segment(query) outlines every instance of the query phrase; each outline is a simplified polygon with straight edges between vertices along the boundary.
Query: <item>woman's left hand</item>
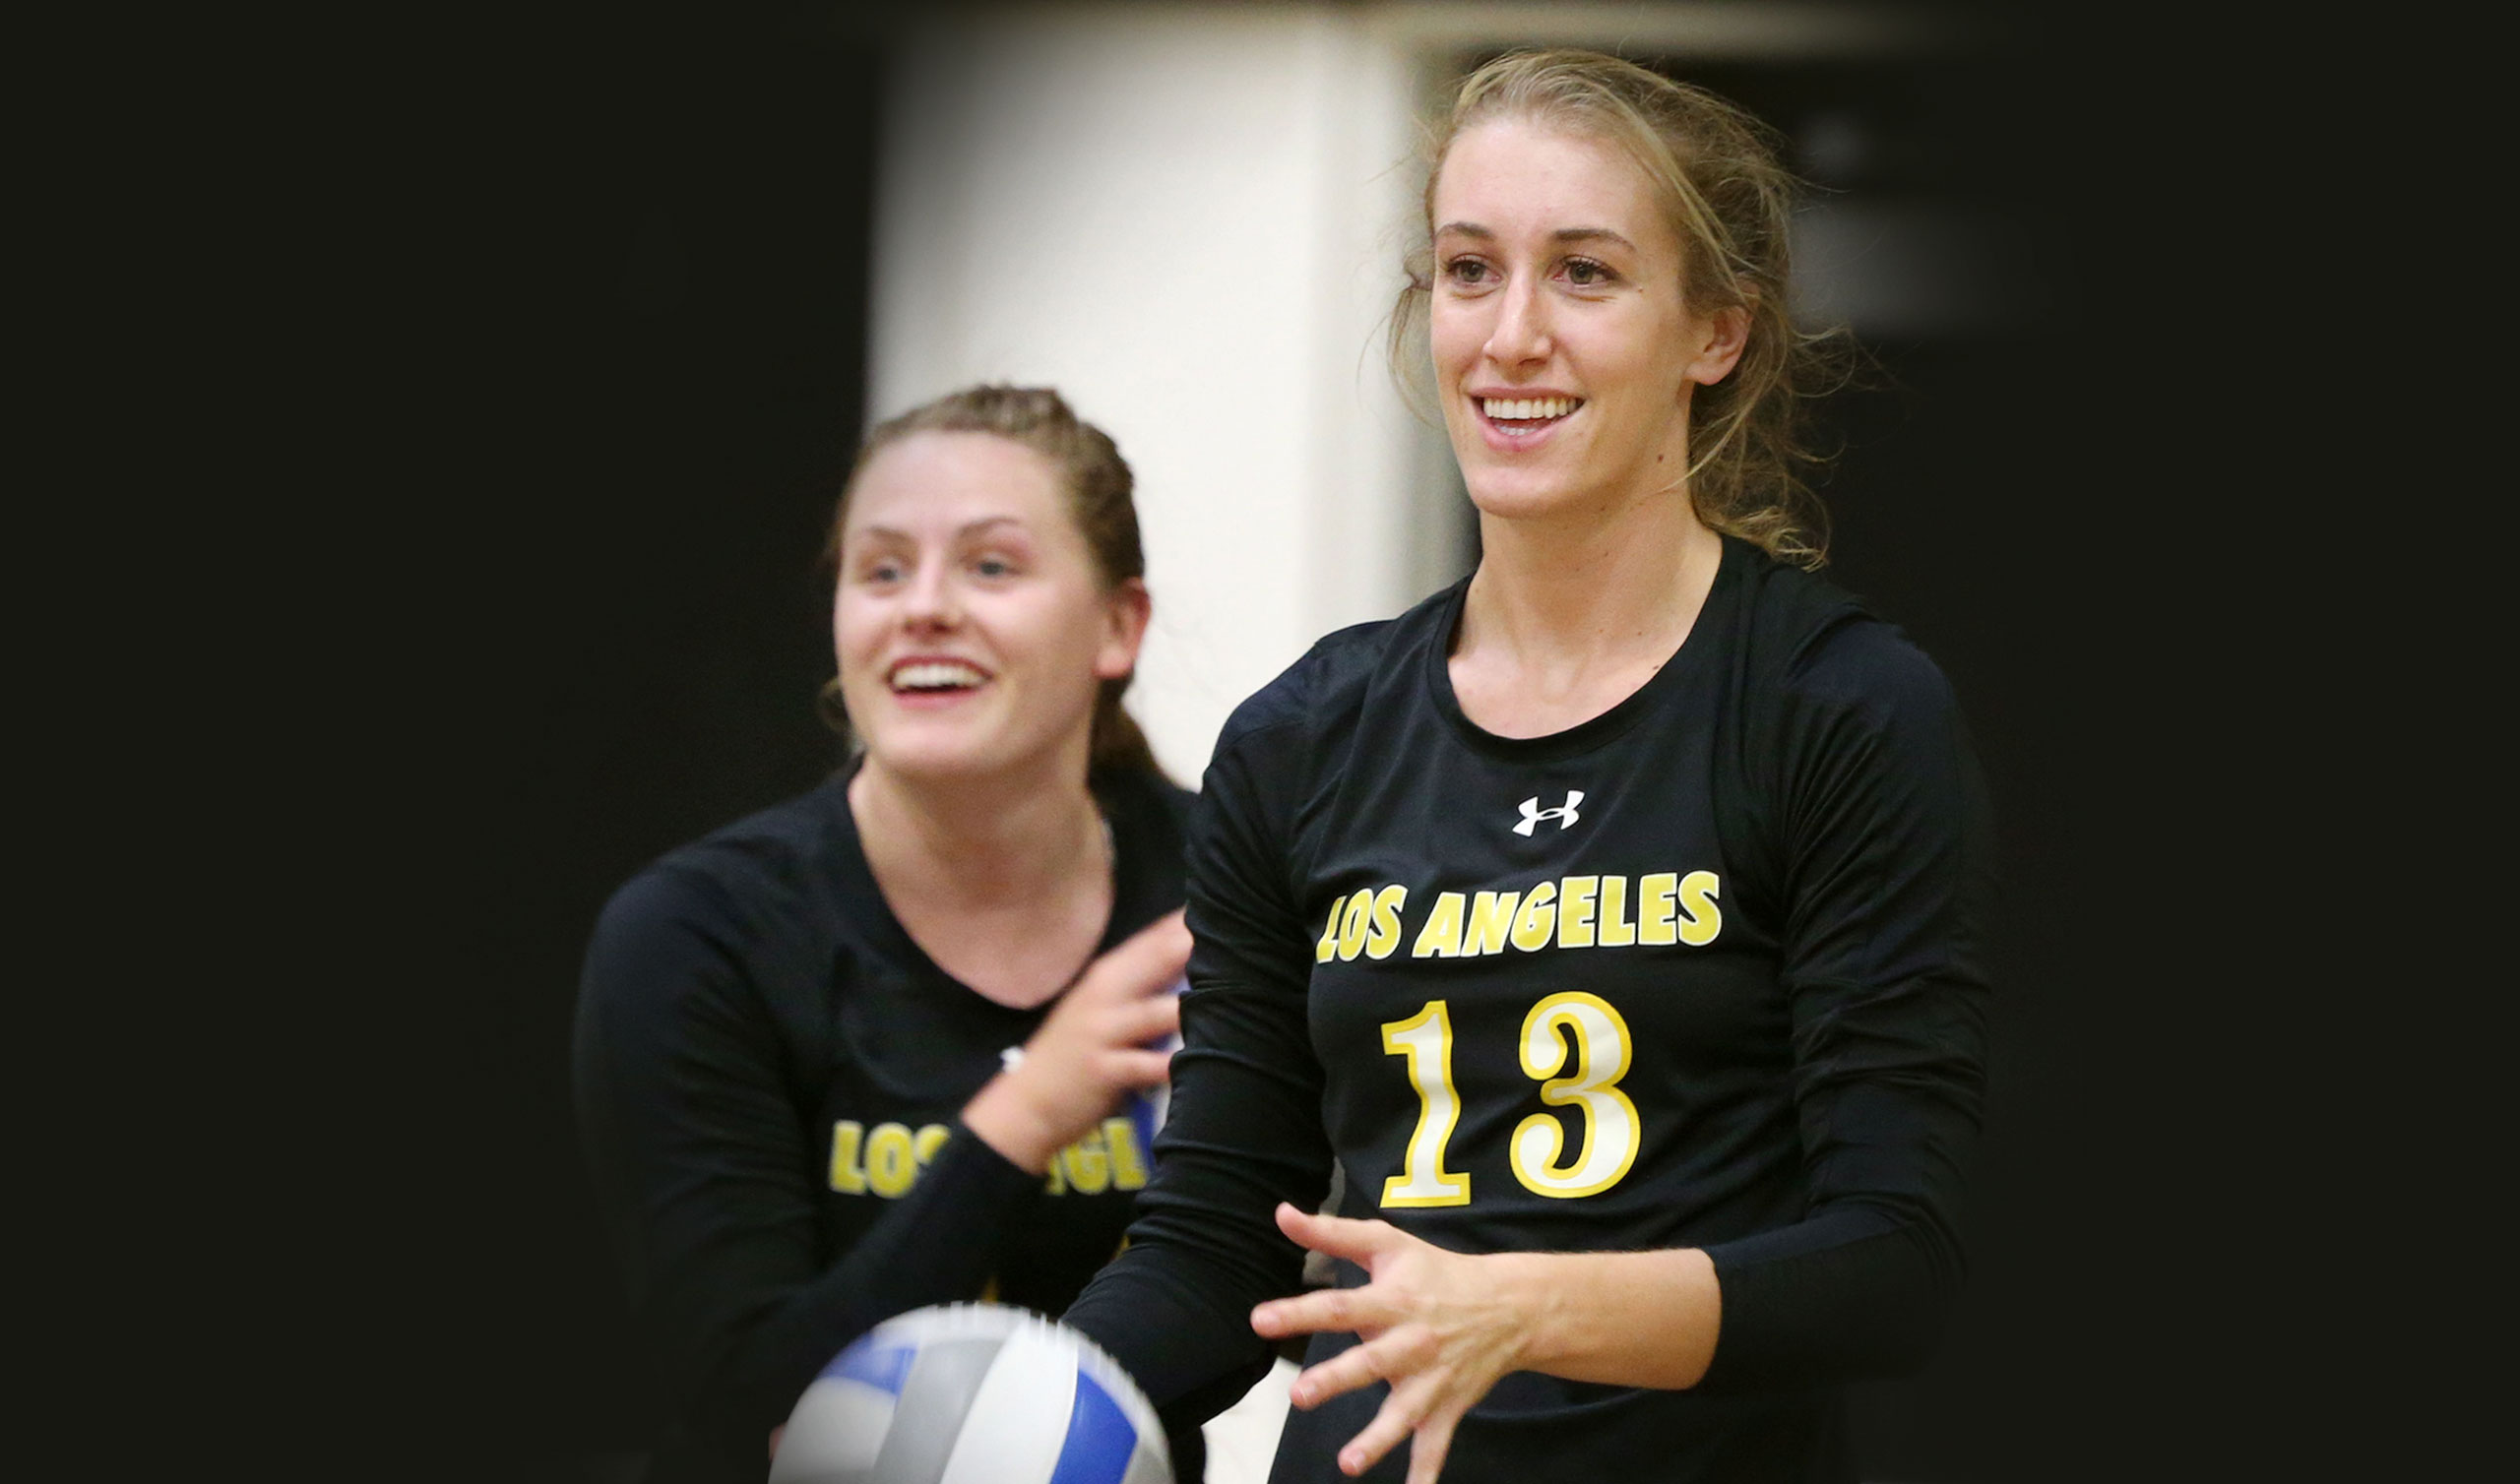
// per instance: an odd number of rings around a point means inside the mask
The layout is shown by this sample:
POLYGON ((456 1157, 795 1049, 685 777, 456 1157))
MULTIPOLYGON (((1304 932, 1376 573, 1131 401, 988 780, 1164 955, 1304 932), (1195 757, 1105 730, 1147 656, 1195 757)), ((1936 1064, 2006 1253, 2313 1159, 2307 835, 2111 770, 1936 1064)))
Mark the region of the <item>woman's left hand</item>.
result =
POLYGON ((1405 1438, 1414 1437, 1407 1484, 1434 1484, 1459 1419, 1504 1375, 1518 1368, 1532 1324, 1524 1288, 1506 1269, 1518 1255, 1468 1256, 1445 1251, 1381 1221, 1310 1215, 1282 1203, 1275 1213, 1282 1231, 1305 1248, 1355 1263, 1369 1275, 1364 1287, 1325 1290, 1261 1304, 1252 1313, 1253 1328, 1266 1338, 1333 1329, 1357 1333, 1360 1343, 1297 1376, 1291 1390, 1292 1404, 1305 1408, 1377 1380, 1390 1382, 1391 1391, 1371 1424, 1339 1452, 1339 1466, 1352 1477, 1362 1473, 1405 1438))

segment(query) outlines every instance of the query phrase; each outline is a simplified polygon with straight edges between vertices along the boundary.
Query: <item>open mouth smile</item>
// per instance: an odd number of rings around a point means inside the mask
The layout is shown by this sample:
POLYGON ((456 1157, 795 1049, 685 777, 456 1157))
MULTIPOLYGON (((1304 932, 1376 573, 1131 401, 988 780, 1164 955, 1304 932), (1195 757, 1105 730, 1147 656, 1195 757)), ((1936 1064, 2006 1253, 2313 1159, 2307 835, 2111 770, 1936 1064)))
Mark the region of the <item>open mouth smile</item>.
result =
POLYGON ((968 693, 985 684, 990 677, 986 672, 966 661, 921 657, 902 660, 894 664, 887 675, 888 685, 895 696, 911 698, 943 698, 968 693))
POLYGON ((1554 394, 1521 398, 1476 396, 1470 399, 1490 441, 1504 448, 1522 448, 1531 446, 1585 405, 1583 400, 1554 394))

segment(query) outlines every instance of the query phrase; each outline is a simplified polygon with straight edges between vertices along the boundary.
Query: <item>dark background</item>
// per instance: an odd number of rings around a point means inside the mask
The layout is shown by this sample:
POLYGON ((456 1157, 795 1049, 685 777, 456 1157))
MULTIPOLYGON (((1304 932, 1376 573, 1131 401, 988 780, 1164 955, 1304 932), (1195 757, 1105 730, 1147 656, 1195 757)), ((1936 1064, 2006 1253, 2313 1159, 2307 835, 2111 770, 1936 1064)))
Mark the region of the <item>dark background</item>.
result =
MULTIPOLYGON (((263 955, 275 1013, 256 1023, 257 1126, 282 1131, 257 1189, 282 1218, 232 1284, 303 1294, 294 1356, 233 1412, 269 1465, 372 1457, 375 1472, 485 1479, 607 1479, 656 1415, 577 1165, 567 1100, 567 1031, 583 939, 603 897, 655 853, 811 784, 836 759, 810 704, 830 665, 818 541, 862 405, 867 234, 884 26, 845 8, 653 4, 465 19, 397 38, 380 128, 340 169, 374 200, 334 332, 364 353, 312 374, 309 405, 335 420, 310 524, 326 540, 292 575, 307 685, 345 696, 306 742, 288 855, 298 927, 263 955)), ((2263 900, 2264 810, 2244 784, 2284 764, 2240 729, 2288 681, 2280 668, 2231 683, 2260 622, 2210 569, 2235 532, 2266 527, 2272 463, 2198 433, 2255 426, 2276 345, 2248 349, 2248 375, 2209 375, 2243 352, 2187 289, 2194 275, 2253 259, 2265 211, 2232 61, 2186 20, 2179 50, 2124 11, 2080 7, 1913 86, 1872 78, 1921 150, 1929 188, 1999 205, 2035 247, 2039 309, 2006 329, 1877 346, 1888 377, 1830 412, 1849 446, 1832 486, 1838 577, 1908 627, 1955 679, 1997 798, 2007 883, 1996 1076, 1968 1297, 1930 1373, 1859 1392, 1857 1440, 1870 1479, 1959 1483, 2026 1478, 2219 1477, 2306 1441, 2267 1425, 2275 1272, 2249 1212, 2300 1168, 2267 1131, 2289 1116, 2241 1089, 2275 964, 2235 927, 2263 900)), ((1758 106, 1814 81, 1744 74, 1701 78, 1758 106)))

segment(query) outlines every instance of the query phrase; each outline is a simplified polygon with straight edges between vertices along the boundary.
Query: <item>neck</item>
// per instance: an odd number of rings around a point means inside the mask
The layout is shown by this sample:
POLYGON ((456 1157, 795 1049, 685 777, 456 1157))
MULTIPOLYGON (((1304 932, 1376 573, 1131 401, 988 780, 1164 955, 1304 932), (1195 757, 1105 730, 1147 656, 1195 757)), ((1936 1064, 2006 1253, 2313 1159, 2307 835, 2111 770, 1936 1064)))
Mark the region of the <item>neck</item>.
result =
POLYGON ((869 865, 888 897, 966 907, 1005 907, 1054 897, 1078 880, 1080 862, 1107 862, 1104 827, 1081 768, 1055 770, 1055 776, 930 780, 901 775, 869 756, 848 788, 848 798, 869 865))
POLYGON ((1466 597, 1457 653, 1493 644, 1509 654, 1564 661, 1585 657, 1613 658, 1637 651, 1665 657, 1684 638, 1713 581, 1722 553, 1721 537, 1699 521, 1683 489, 1664 489, 1631 496, 1606 513, 1597 509, 1548 518, 1480 517, 1482 556, 1466 597))

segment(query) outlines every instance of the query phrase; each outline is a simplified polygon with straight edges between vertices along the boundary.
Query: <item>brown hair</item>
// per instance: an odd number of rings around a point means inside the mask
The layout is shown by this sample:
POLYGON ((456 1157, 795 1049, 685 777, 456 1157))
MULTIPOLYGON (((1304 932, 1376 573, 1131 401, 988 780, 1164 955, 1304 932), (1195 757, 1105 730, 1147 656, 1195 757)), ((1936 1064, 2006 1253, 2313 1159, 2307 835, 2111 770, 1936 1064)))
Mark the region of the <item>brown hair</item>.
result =
MULTIPOLYGON (((1069 511, 1093 557, 1105 592, 1130 580, 1144 580, 1145 562, 1129 467, 1106 433, 1079 418, 1053 389, 983 385, 952 393, 886 420, 868 433, 838 499, 824 554, 837 568, 848 505, 860 475, 879 452, 915 434, 969 432, 995 435, 1040 454, 1052 465, 1068 495, 1069 511)), ((1091 726, 1089 770, 1133 769, 1164 775, 1144 735, 1121 703, 1132 677, 1123 675, 1101 683, 1091 726)), ((827 724, 846 738, 851 734, 837 679, 822 687, 818 709, 827 724)))
MULTIPOLYGON (((1495 118, 1526 118, 1604 139, 1627 151, 1654 184, 1682 246, 1682 298, 1699 315, 1738 307, 1750 317, 1745 346, 1730 376, 1693 394, 1692 464, 1685 476, 1696 514, 1712 528, 1750 540, 1781 559, 1815 568, 1826 560, 1827 512, 1802 478, 1802 467, 1822 462, 1800 437, 1798 404, 1844 381, 1857 352, 1841 332, 1803 334, 1793 325, 1786 294, 1791 271, 1789 223, 1797 183, 1779 161, 1775 131, 1717 94, 1595 51, 1558 49, 1509 53, 1477 69, 1461 84, 1449 114, 1429 135, 1423 216, 1431 235, 1435 182, 1451 145, 1467 129, 1495 118)), ((1410 337, 1425 311, 1432 284, 1431 242, 1413 251, 1391 321, 1390 350, 1396 370, 1408 363, 1410 337)))

